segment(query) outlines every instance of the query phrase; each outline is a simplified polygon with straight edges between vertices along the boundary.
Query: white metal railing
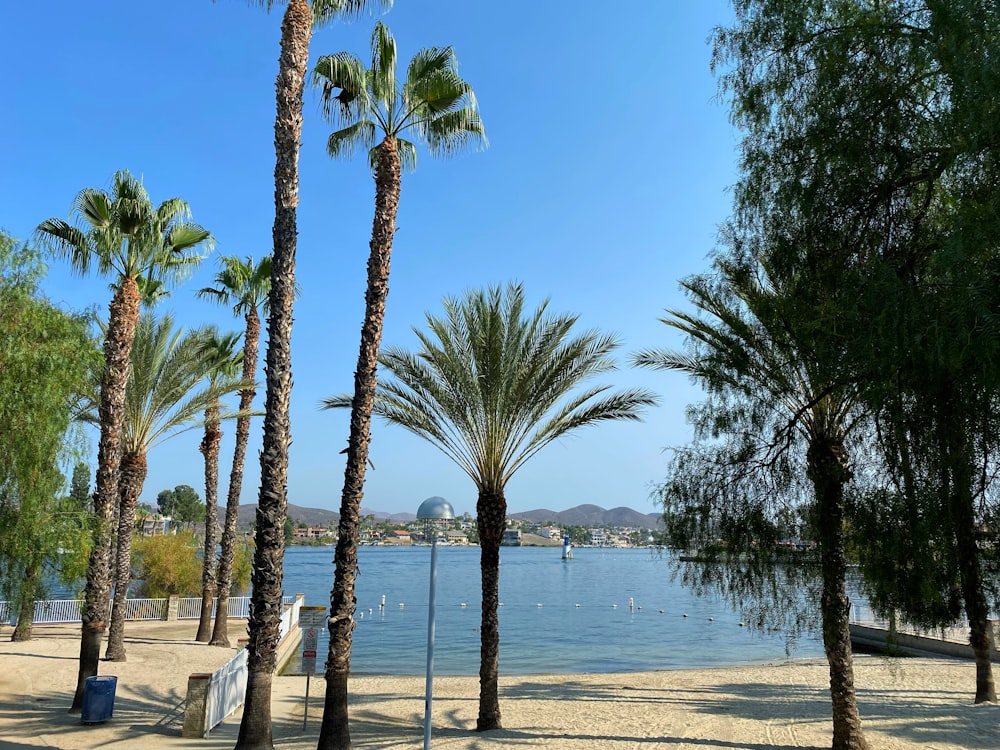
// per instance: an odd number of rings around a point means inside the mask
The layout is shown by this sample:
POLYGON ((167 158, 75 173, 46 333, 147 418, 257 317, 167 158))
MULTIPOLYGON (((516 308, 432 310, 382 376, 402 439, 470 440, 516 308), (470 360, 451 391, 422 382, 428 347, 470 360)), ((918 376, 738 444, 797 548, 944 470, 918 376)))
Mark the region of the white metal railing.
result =
MULTIPOLYGON (((49 600, 47 601, 36 601, 33 616, 33 624, 41 624, 67 622, 80 622, 84 600, 49 600)), ((11 612, 12 617, 15 612, 11 612)))
MULTIPOLYGON (((229 715, 244 702, 248 675, 247 663, 248 651, 244 648, 211 676, 205 708, 205 737, 229 715)), ((279 643, 284 640, 298 623, 300 610, 304 602, 304 596, 296 597, 284 596, 279 631, 279 643)))
POLYGON ((969 624, 967 620, 960 620, 947 627, 932 629, 921 628, 901 620, 893 625, 888 619, 876 616, 874 610, 866 604, 851 604, 850 622, 854 624, 871 626, 888 629, 893 627, 897 633, 935 638, 947 641, 968 642, 969 624))
POLYGON ((230 714, 244 702, 248 675, 247 665, 248 653, 247 649, 241 649, 231 660, 213 673, 210 683, 206 703, 205 737, 230 714))
MULTIPOLYGON (((73 600, 36 600, 33 618, 33 624, 73 623, 81 621, 81 614, 85 601, 81 599, 73 600)), ((129 621, 148 620, 168 620, 168 607, 169 599, 165 598, 155 599, 126 599, 125 619, 129 621)), ((200 619, 201 598, 180 598, 178 602, 177 619, 200 619)), ((250 596, 228 598, 228 617, 236 619, 249 619, 250 596)), ((12 602, 0 601, 0 623, 14 626, 17 614, 12 602)), ((283 596, 283 604, 294 604, 296 600, 294 596, 283 596)), ((294 619, 290 623, 297 623, 298 607, 295 607, 294 619)), ((217 598, 213 602, 212 616, 214 617, 217 604, 217 598)))
POLYGON ((284 639, 298 623, 299 619, 299 614, 304 598, 284 597, 283 602, 284 605, 279 628, 279 641, 284 639))
POLYGON ((148 620, 163 620, 167 619, 167 613, 168 599, 125 599, 125 621, 148 620))

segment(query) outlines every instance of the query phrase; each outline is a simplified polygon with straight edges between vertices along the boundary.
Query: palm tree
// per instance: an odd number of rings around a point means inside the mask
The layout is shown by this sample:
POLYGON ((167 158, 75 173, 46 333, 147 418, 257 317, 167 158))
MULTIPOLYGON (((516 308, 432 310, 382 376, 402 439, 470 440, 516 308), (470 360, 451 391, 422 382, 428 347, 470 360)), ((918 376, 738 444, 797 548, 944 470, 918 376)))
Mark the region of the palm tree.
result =
MULTIPOLYGON (((125 605, 131 574, 131 545, 138 502, 147 472, 147 454, 154 447, 167 439, 199 425, 202 413, 217 403, 221 395, 237 390, 243 382, 235 377, 220 377, 207 388, 196 390, 206 378, 208 368, 214 365, 203 353, 204 331, 186 333, 174 329, 173 319, 168 315, 158 321, 149 314, 144 314, 136 327, 130 359, 133 374, 126 389, 125 414, 122 432, 122 451, 114 591, 106 658, 112 661, 125 661, 124 639, 125 605)), ((98 421, 97 399, 94 393, 85 418, 93 422, 98 421)))
MULTIPOLYGON (((219 398, 206 407, 204 415, 204 433, 199 449, 204 456, 206 509, 203 557, 202 600, 196 641, 207 642, 211 639, 212 623, 212 606, 217 588, 217 562, 216 551, 218 543, 218 504, 217 497, 218 483, 219 445, 222 437, 219 398)), ((199 353, 204 359, 210 388, 217 389, 221 380, 236 377, 241 368, 243 356, 236 349, 240 335, 235 333, 220 334, 214 327, 205 328, 199 353)))
MULTIPOLYGON (((292 380, 290 343, 295 289, 294 272, 297 234, 298 160, 302 118, 302 101, 313 24, 351 15, 377 4, 388 8, 392 0, 312 0, 288 0, 281 27, 279 69, 276 82, 275 151, 275 205, 268 341, 266 357, 266 394, 263 444, 261 454, 261 480, 256 525, 249 635, 248 680, 244 712, 236 747, 240 750, 272 749, 270 699, 280 625, 284 542, 283 530, 287 499, 288 447, 291 441, 288 413, 292 380)), ((270 10, 276 0, 249 0, 270 10)))
POLYGON ((154 208, 143 185, 125 170, 115 173, 111 193, 88 187, 75 196, 73 210, 77 226, 53 217, 39 224, 36 234, 58 255, 68 259, 74 271, 85 276, 95 263, 99 273, 115 277, 104 346, 104 364, 100 388, 100 433, 93 509, 97 523, 87 576, 81 634, 80 664, 76 689, 70 712, 80 712, 86 678, 97 674, 101 642, 106 626, 110 600, 112 519, 118 503, 122 429, 130 353, 142 295, 141 285, 176 283, 201 260, 197 247, 211 244, 210 232, 189 221, 189 206, 179 198, 171 198, 154 208))
MULTIPOLYGON (((616 338, 591 330, 578 335, 572 332, 577 316, 547 314, 547 300, 532 314, 525 316, 523 286, 509 284, 505 291, 498 287, 470 292, 462 300, 446 298, 444 318, 427 316, 428 333, 416 332, 423 348, 416 355, 395 347, 383 351, 378 360, 396 380, 380 381, 373 411, 377 416, 407 429, 439 448, 475 482, 478 491, 477 516, 481 554, 482 598, 480 696, 477 732, 501 728, 498 689, 499 634, 498 619, 499 550, 506 525, 505 485, 523 464, 554 440, 580 428, 605 421, 637 420, 642 408, 656 403, 656 397, 647 391, 635 389, 608 394, 609 386, 576 387, 592 377, 615 369, 610 354, 620 345, 616 338)), ((324 400, 324 408, 349 407, 355 399, 344 395, 324 400)))
POLYGON ((635 354, 632 361, 639 366, 678 371, 694 377, 714 399, 695 422, 707 435, 732 434, 733 443, 716 451, 681 452, 675 464, 683 478, 666 489, 668 530, 674 525, 687 535, 695 522, 710 549, 728 527, 739 537, 725 536, 734 580, 738 598, 743 599, 752 564, 741 564, 740 558, 765 558, 774 550, 761 539, 766 506, 795 478, 773 480, 763 494, 756 479, 758 472, 775 475, 790 463, 802 466, 812 491, 820 558, 822 635, 829 666, 835 750, 863 750, 867 747, 856 702, 846 586, 845 519, 844 489, 851 476, 847 437, 860 422, 855 387, 839 382, 832 351, 813 324, 817 295, 802 273, 790 282, 780 282, 764 261, 743 262, 717 258, 714 277, 698 277, 682 282, 700 316, 672 310, 662 322, 684 333, 694 350, 688 353, 653 349, 635 354), (671 520, 671 510, 679 505, 679 511, 671 520))
MULTIPOLYGON (((250 426, 250 412, 256 393, 254 382, 256 376, 260 330, 260 312, 267 314, 272 269, 270 256, 264 256, 256 265, 250 256, 244 260, 234 256, 221 256, 221 269, 214 278, 215 286, 202 289, 197 293, 199 297, 211 299, 221 304, 232 306, 234 316, 243 315, 245 322, 242 375, 246 385, 240 392, 239 414, 236 424, 235 446, 228 491, 218 570, 217 591, 218 600, 213 631, 209 640, 210 645, 229 647, 228 630, 228 599, 231 591, 233 567, 236 547, 236 528, 250 426)), ((199 626, 199 641, 202 634, 199 626)))
POLYGON ((402 167, 413 168, 416 163, 416 145, 401 136, 408 132, 424 143, 432 155, 449 156, 468 145, 485 144, 486 140, 471 87, 457 75, 457 63, 452 47, 423 49, 410 62, 405 80, 397 85, 395 42, 387 26, 377 21, 372 37, 372 66, 367 71, 359 59, 345 52, 321 57, 313 69, 313 82, 321 88, 325 114, 340 128, 328 136, 327 153, 334 158, 351 156, 356 145, 366 146, 376 182, 375 208, 368 266, 365 314, 362 328, 349 435, 330 616, 331 651, 326 671, 326 705, 319 743, 319 748, 345 747, 350 743, 346 709, 360 508, 362 500, 373 404, 377 380, 376 369, 387 295, 391 251, 400 192, 402 167))

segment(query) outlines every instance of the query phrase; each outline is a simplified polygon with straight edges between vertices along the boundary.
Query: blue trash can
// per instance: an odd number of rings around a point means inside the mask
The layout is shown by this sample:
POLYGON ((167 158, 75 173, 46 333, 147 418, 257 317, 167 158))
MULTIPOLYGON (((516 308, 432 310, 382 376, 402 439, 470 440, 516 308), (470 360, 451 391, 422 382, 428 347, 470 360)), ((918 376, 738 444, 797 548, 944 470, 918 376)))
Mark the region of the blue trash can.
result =
POLYGON ((84 687, 81 722, 86 723, 94 723, 106 721, 112 717, 117 683, 117 676, 92 676, 86 678, 84 687))

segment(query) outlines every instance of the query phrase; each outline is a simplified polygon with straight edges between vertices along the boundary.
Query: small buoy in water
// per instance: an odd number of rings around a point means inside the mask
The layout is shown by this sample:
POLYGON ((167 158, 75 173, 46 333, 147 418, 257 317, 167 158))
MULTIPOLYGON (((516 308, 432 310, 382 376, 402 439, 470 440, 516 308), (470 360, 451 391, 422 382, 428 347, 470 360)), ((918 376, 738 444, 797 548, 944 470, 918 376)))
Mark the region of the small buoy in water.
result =
POLYGON ((612 608, 615 609, 616 609, 618 605, 616 604, 612 604, 612 608))
POLYGON ((742 621, 738 623, 739 627, 743 627, 746 625, 742 621))
POLYGON ((538 603, 537 602, 536 607, 540 608, 544 605, 542 603, 538 603))
POLYGON ((662 614, 666 612, 662 609, 658 610, 660 614, 662 614))
POLYGON ((499 602, 498 605, 499 607, 503 607, 504 605, 504 603, 503 602, 499 602))
POLYGON ((463 608, 465 608, 467 607, 467 603, 465 602, 463 602, 459 605, 463 608))
POLYGON ((575 606, 576 608, 580 608, 581 606, 578 602, 575 606))
POLYGON ((400 608, 402 608, 406 605, 404 603, 400 602, 399 605, 400 608))
POLYGON ((682 617, 687 618, 688 616, 688 614, 687 613, 683 613, 682 617))
POLYGON ((368 614, 371 615, 373 612, 373 608, 369 608, 368 610, 368 614))
POLYGON ((713 617, 709 617, 708 620, 709 621, 711 622, 714 621, 715 618, 713 617))

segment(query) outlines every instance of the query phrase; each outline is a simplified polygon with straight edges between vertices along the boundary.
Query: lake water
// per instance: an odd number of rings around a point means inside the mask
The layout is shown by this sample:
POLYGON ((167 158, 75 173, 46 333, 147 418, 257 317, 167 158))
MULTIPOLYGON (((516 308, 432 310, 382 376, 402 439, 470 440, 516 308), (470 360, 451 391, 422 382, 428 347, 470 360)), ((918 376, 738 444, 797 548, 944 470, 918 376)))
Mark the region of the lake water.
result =
MULTIPOLYGON (((500 673, 521 674, 641 671, 767 662, 824 654, 818 638, 787 639, 779 633, 760 635, 739 626, 740 616, 717 598, 699 597, 671 578, 669 561, 650 549, 575 548, 573 560, 561 560, 561 548, 507 547, 501 548, 500 594, 500 673)), ((351 663, 353 673, 421 675, 425 672, 430 562, 430 547, 360 547, 356 588, 357 606, 351 663)), ((439 674, 474 675, 479 673, 480 578, 479 547, 438 547, 434 671, 439 674)), ((291 546, 285 551, 285 594, 305 593, 305 605, 328 607, 334 572, 332 548, 291 546)), ((324 629, 317 650, 320 672, 329 647, 324 629)))

